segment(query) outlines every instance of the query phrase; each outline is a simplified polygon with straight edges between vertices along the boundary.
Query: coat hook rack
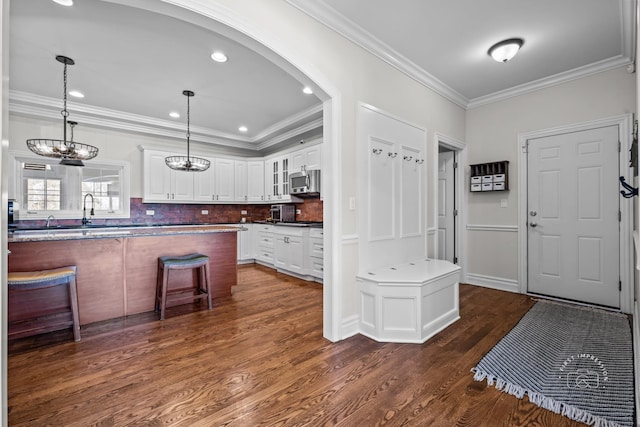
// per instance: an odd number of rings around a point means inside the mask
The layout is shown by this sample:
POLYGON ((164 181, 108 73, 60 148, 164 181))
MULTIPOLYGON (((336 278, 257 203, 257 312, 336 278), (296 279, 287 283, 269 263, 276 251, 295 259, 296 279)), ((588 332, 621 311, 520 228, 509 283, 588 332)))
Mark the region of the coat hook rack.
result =
POLYGON ((625 198, 631 198, 635 196, 638 196, 638 188, 635 188, 628 184, 624 176, 620 176, 619 180, 620 180, 621 185, 628 191, 620 190, 621 195, 625 198))

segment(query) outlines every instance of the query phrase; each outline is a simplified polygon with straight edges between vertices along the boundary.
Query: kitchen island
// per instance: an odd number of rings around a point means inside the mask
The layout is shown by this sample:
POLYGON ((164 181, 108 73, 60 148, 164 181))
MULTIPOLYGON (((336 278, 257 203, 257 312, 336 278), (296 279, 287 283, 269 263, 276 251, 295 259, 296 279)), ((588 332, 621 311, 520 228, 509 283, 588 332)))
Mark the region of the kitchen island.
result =
MULTIPOLYGON (((9 272, 42 270, 71 265, 77 265, 77 286, 80 324, 86 324, 154 310, 158 257, 181 255, 198 252, 210 257, 210 280, 213 298, 229 296, 237 282, 237 233, 242 227, 209 225, 198 226, 107 227, 103 228, 53 229, 20 231, 11 232, 8 240, 10 253, 8 267, 9 272)), ((190 283, 193 278, 191 270, 184 270, 171 275, 172 283, 190 283)))

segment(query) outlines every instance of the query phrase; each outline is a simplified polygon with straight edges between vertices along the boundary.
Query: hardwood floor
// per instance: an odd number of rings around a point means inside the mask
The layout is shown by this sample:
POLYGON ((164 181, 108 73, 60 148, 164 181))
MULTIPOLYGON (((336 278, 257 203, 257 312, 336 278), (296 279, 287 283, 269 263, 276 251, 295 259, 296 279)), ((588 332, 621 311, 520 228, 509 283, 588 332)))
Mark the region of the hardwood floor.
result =
POLYGON ((486 386, 486 382, 475 382, 469 369, 526 314, 533 301, 526 296, 465 285, 460 286, 461 319, 422 345, 378 343, 359 335, 333 344, 322 337, 322 287, 318 284, 301 281, 260 266, 240 266, 238 285, 233 296, 215 301, 212 312, 189 305, 167 309, 167 319, 162 323, 151 313, 83 327, 81 343, 70 341, 71 331, 10 342, 8 362, 9 421, 11 426, 121 426, 128 425, 151 426, 312 426, 329 425, 352 426, 579 426, 583 425, 486 386))

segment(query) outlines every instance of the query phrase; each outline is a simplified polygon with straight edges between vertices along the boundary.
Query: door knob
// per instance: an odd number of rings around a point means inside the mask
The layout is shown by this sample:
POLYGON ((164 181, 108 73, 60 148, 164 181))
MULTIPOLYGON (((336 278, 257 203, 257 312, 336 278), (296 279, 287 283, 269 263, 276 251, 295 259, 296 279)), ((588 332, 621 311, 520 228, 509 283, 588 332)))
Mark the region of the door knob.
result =
POLYGON ((537 212, 535 211, 530 211, 530 215, 532 216, 536 216, 537 214, 537 212))
POLYGON ((532 227, 537 227, 538 224, 535 222, 531 222, 530 225, 532 227))

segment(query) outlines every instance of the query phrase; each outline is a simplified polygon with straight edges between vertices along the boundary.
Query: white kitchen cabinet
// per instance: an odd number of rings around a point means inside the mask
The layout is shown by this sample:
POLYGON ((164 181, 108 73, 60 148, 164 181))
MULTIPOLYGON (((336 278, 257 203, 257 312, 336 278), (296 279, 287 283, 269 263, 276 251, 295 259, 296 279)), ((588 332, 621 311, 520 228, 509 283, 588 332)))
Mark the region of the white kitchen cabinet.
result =
POLYGON ((269 266, 273 266, 274 260, 274 226, 267 224, 253 224, 253 234, 254 238, 253 242, 254 256, 255 260, 261 263, 269 266))
POLYGON ((247 162, 247 198, 249 203, 260 202, 265 202, 265 175, 264 160, 251 160, 247 162))
POLYGON ((270 202, 291 202, 291 197, 289 193, 289 177, 291 161, 291 154, 287 154, 271 157, 265 160, 265 199, 270 202))
POLYGON ((309 233, 308 250, 308 264, 309 274, 314 277, 317 281, 322 282, 323 278, 324 253, 323 236, 323 228, 311 228, 309 233))
POLYGON ((322 144, 319 144, 307 147, 300 150, 294 151, 291 156, 292 167, 290 172, 300 172, 303 167, 308 170, 313 169, 321 169, 322 163, 322 144))
POLYGON ((234 160, 222 158, 209 158, 211 165, 208 170, 200 172, 194 172, 194 195, 193 200, 204 202, 233 202, 235 195, 234 181, 235 175, 234 164, 234 160))
POLYGON ((173 153, 151 150, 144 150, 143 155, 143 202, 162 202, 166 203, 191 201, 194 197, 194 172, 178 171, 171 169, 166 165, 165 160, 166 156, 177 155, 173 153))
POLYGON ((247 230, 238 231, 238 263, 243 263, 252 262, 254 258, 253 251, 253 235, 252 231, 253 225, 251 224, 239 224, 247 230))
POLYGON ((301 277, 308 276, 308 264, 307 260, 308 254, 308 242, 309 228, 303 227, 275 226, 273 233, 274 239, 274 267, 278 270, 283 270, 301 277))
POLYGON ((234 160, 234 201, 239 202, 248 202, 248 182, 247 161, 243 160, 234 160))

